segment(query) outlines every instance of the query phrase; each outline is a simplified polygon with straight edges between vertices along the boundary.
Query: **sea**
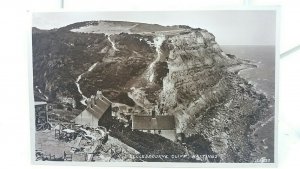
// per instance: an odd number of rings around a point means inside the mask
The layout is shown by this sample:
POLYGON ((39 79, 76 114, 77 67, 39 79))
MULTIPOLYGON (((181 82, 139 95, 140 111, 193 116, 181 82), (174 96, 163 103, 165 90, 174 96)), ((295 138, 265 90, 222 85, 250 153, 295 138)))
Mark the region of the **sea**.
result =
POLYGON ((274 128, 275 124, 274 120, 275 108, 275 63, 276 59, 275 50, 275 46, 257 46, 235 45, 224 45, 220 47, 225 53, 232 54, 239 58, 249 60, 258 66, 257 68, 253 68, 240 71, 239 74, 242 78, 246 79, 254 86, 255 90, 266 95, 270 101, 269 112, 270 116, 267 120, 261 121, 261 125, 259 125, 255 133, 254 132, 255 137, 254 139, 257 145, 256 144, 257 150, 253 153, 256 157, 257 162, 274 162, 274 128))

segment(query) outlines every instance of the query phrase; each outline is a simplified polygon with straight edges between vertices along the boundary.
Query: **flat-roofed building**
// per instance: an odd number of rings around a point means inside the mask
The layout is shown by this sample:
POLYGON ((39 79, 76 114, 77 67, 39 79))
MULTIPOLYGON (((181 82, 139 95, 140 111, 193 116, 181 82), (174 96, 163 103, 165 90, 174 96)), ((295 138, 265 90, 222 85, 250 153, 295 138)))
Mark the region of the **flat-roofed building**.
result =
POLYGON ((175 119, 173 115, 169 115, 147 116, 133 115, 132 118, 132 130, 137 130, 145 132, 148 132, 153 134, 157 134, 162 136, 173 141, 177 140, 176 139, 176 132, 175 119))

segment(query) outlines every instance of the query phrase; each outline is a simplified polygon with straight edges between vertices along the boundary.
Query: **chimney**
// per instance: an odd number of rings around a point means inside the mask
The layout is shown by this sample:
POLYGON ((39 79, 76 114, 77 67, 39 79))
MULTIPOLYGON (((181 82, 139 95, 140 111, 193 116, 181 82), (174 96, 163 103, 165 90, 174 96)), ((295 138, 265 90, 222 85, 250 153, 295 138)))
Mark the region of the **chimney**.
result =
POLYGON ((87 100, 87 107, 90 108, 91 108, 91 99, 89 97, 87 100))
POLYGON ((93 94, 91 97, 91 107, 95 106, 95 96, 93 94))
POLYGON ((152 118, 156 118, 155 115, 155 110, 153 108, 152 113, 152 118))
POLYGON ((101 99, 101 101, 103 96, 102 91, 97 91, 96 97, 97 99, 101 99))

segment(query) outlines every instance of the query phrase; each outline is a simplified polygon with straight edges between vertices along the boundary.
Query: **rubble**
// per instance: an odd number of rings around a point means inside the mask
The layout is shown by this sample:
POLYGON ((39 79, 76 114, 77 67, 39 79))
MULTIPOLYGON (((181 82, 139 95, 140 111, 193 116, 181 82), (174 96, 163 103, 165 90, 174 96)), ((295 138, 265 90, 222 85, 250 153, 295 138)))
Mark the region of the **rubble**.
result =
POLYGON ((100 126, 94 129, 88 127, 84 128, 83 126, 77 125, 73 123, 60 123, 50 129, 52 130, 37 131, 36 134, 36 152, 36 160, 49 161, 122 161, 126 161, 130 160, 129 157, 130 154, 138 154, 137 151, 116 139, 108 135, 108 132, 105 127, 100 126))

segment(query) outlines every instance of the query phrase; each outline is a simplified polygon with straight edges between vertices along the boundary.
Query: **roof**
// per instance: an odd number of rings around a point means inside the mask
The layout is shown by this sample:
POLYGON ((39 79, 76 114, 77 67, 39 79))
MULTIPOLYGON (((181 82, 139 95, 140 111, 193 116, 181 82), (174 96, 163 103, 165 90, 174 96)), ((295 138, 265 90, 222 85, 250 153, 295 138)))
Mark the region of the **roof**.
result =
POLYGON ((153 116, 142 116, 134 115, 132 118, 132 129, 147 130, 175 130, 175 120, 174 116, 170 115, 166 116, 157 116, 154 118, 151 117, 153 116))
POLYGON ((84 110, 87 111, 91 113, 98 119, 100 119, 108 108, 111 106, 111 102, 106 99, 107 98, 103 99, 95 99, 95 105, 93 105, 90 109, 89 107, 84 110))
POLYGON ((38 101, 34 102, 35 106, 40 105, 46 105, 48 103, 46 102, 41 101, 38 101))

